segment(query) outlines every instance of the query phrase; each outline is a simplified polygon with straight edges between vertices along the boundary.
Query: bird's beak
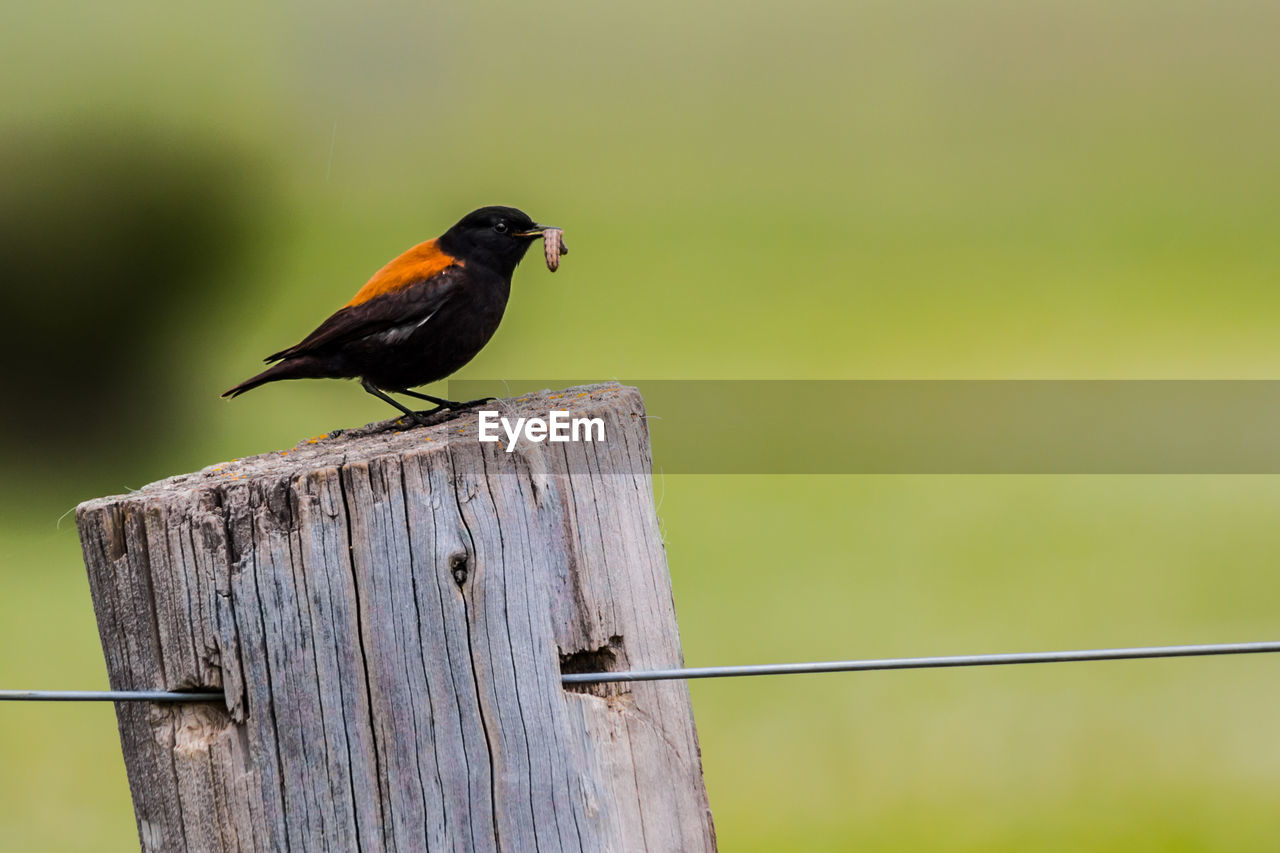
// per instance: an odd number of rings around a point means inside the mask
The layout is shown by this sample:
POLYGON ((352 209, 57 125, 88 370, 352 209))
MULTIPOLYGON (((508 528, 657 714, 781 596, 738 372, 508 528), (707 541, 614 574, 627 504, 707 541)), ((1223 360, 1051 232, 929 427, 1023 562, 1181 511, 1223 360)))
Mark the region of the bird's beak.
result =
POLYGON ((515 232, 514 236, 519 237, 533 237, 540 236, 547 230, 555 227, 556 226, 540 225, 536 225, 529 230, 522 232, 515 232))

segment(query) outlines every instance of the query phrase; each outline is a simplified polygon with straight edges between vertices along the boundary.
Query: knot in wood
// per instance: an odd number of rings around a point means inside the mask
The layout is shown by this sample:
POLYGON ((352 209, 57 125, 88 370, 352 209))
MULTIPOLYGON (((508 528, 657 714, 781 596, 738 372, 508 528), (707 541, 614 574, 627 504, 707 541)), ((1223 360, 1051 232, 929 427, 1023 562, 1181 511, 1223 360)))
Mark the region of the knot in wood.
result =
POLYGON ((464 585, 469 575, 468 554, 459 552, 450 556, 449 561, 449 567, 455 581, 460 586, 464 585))

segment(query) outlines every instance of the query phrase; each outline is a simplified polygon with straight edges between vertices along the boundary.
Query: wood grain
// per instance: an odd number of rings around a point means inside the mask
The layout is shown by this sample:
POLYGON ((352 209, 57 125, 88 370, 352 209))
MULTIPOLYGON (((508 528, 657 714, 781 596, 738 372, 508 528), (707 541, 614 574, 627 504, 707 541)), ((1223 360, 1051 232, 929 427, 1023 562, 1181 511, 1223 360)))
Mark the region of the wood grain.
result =
POLYGON ((387 424, 304 442, 294 449, 212 467, 80 506, 77 517, 111 684, 114 689, 223 688, 226 706, 118 704, 116 709, 142 845, 146 850, 711 850, 715 845, 688 689, 682 681, 562 688, 563 671, 681 666, 682 659, 669 578, 653 505, 648 438, 642 401, 636 390, 611 383, 493 403, 508 416, 546 415, 551 407, 606 420, 604 442, 522 444, 513 452, 477 440, 475 412, 431 427, 400 431, 387 424))

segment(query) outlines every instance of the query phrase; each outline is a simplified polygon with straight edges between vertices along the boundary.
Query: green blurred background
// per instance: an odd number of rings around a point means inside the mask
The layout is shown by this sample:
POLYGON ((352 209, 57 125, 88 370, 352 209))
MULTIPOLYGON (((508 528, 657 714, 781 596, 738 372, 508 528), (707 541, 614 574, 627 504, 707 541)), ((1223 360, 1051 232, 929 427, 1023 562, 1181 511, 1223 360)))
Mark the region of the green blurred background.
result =
MULTIPOLYGON (((483 203, 511 203, 564 228, 573 253, 553 278, 535 260, 521 269, 503 330, 462 377, 825 378, 1276 378, 1280 364, 1280 9, 1274 2, 1053 2, 509 4, 143 3, 8 4, 0 14, 0 283, 6 392, 0 420, 0 688, 102 688, 106 680, 70 510, 80 500, 387 415, 380 403, 343 383, 286 383, 228 403, 217 393, 256 370, 261 355, 298 340, 391 256, 483 203)), ((688 662, 698 664, 1273 639, 1280 606, 1280 484, 1275 477, 661 477, 655 479, 688 662)), ((724 850, 1262 850, 1276 848, 1280 664, 1257 657, 1004 669, 755 679, 692 685, 711 801, 724 850)), ((11 704, 0 706, 0 838, 13 850, 130 850, 138 843, 110 707, 11 704)))

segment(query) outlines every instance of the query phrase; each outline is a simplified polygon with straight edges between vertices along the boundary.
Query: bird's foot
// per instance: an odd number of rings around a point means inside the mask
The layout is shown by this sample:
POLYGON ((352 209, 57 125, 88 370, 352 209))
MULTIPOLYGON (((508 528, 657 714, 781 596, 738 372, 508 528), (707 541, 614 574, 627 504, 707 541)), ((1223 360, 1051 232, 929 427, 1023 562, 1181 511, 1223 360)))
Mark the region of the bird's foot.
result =
POLYGON ((486 397, 464 402, 454 401, 406 389, 395 392, 404 395, 435 404, 436 407, 426 411, 430 413, 444 409, 461 410, 495 400, 495 397, 486 397))
POLYGON ((397 420, 397 422, 409 426, 431 426, 440 422, 440 419, 433 419, 429 416, 439 409, 427 411, 416 411, 397 420))
POLYGON ((431 415, 445 411, 461 412, 467 409, 493 401, 497 399, 493 397, 486 397, 463 402, 443 400, 434 408, 427 410, 415 412, 416 415, 426 416, 431 415))
POLYGON ((492 397, 485 397, 463 402, 453 403, 448 407, 456 410, 464 410, 495 401, 498 398, 492 397))
POLYGON ((440 405, 430 409, 410 412, 395 421, 398 425, 417 426, 433 426, 449 420, 476 406, 493 401, 497 398, 487 397, 469 401, 445 401, 440 405))

